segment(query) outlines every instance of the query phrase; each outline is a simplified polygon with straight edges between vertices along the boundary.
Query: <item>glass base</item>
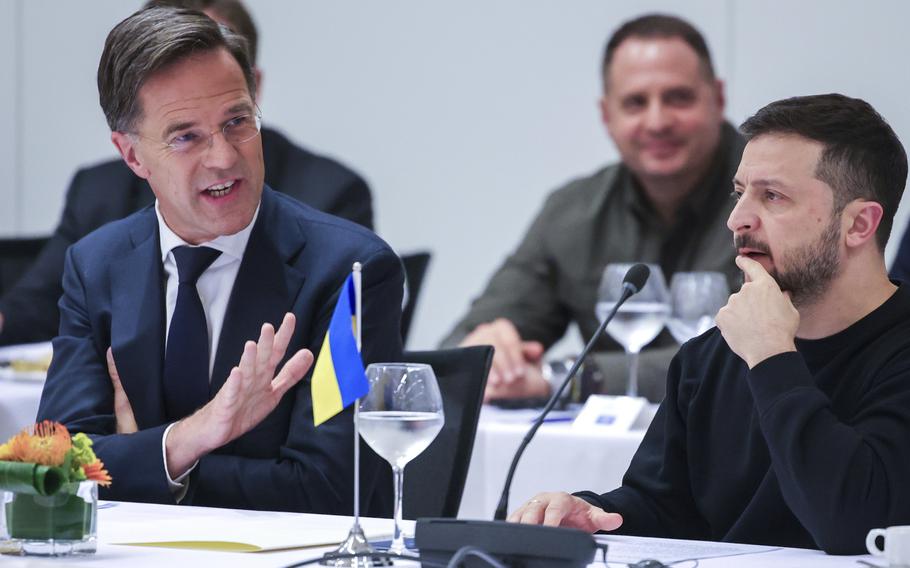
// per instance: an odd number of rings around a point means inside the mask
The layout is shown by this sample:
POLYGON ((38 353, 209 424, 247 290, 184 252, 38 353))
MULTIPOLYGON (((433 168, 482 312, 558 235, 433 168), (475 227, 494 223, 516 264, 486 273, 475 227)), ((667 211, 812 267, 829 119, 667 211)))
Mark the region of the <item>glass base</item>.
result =
POLYGON ((90 480, 64 486, 56 495, 42 496, 5 491, 0 493, 0 549, 4 553, 43 556, 61 556, 95 553, 97 548, 96 528, 97 518, 97 485, 90 480))
POLYGON ((3 554, 14 554, 40 556, 61 556, 95 554, 97 547, 97 540, 94 536, 83 540, 64 540, 58 539, 36 540, 12 539, 2 546, 3 554))
POLYGON ((352 527, 346 539, 332 553, 328 553, 320 562, 321 565, 337 568, 372 568, 376 566, 389 566, 393 563, 387 559, 371 557, 370 555, 376 551, 367 539, 359 523, 352 527), (363 555, 353 558, 331 558, 331 554, 343 555, 348 554, 354 554, 363 555))

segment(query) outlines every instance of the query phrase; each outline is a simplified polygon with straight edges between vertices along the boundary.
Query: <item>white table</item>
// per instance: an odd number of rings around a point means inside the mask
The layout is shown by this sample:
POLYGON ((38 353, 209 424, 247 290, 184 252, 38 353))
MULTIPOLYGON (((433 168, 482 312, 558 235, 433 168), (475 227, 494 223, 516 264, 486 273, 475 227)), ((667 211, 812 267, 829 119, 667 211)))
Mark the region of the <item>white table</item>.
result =
MULTIPOLYGON (((7 366, 0 366, 0 443, 4 442, 21 429, 34 423, 44 381, 44 372, 34 371, 18 372, 7 366)), ((40 343, 0 347, 0 362, 21 361, 40 361, 43 367, 50 358, 52 349, 49 341, 40 343)))
MULTIPOLYGON (((11 568, 24 568, 68 566, 149 568, 194 566, 243 567, 279 567, 317 556, 334 547, 262 553, 219 552, 131 546, 113 543, 148 540, 162 528, 174 523, 199 525, 209 532, 236 533, 239 526, 247 528, 252 538, 264 532, 285 532, 297 528, 301 533, 320 527, 335 527, 343 536, 351 524, 350 518, 305 514, 264 512, 126 503, 117 503, 98 512, 98 549, 96 555, 50 559, 0 557, 0 563, 11 568)), ((872 559, 868 556, 856 557, 828 556, 818 551, 795 549, 778 549, 770 552, 699 560, 700 568, 739 567, 745 568, 774 566, 778 568, 798 567, 802 568, 857 567, 856 559, 872 559)), ((662 541, 632 537, 607 536, 612 551, 618 554, 621 546, 651 547, 662 541)), ((385 532, 391 529, 391 520, 366 519, 363 524, 367 535, 385 532)), ((197 540, 188 530, 180 536, 186 540, 197 540)), ((617 567, 625 565, 610 562, 609 566, 617 567)), ((412 524, 406 523, 406 530, 412 530, 412 524)), ((675 541, 684 545, 686 541, 675 541)))
MULTIPOLYGON (((657 407, 652 404, 643 411, 639 421, 627 432, 607 432, 599 430, 574 428, 569 422, 548 422, 541 427, 527 448, 518 465, 510 493, 509 510, 541 491, 573 491, 588 490, 605 492, 620 486, 622 478, 657 407)), ((501 410, 491 407, 484 407, 479 424, 463 498, 459 511, 459 518, 491 519, 497 505, 512 457, 530 426, 534 413, 501 410)))
POLYGON ((25 381, 17 381, 6 379, 0 379, 0 444, 24 427, 34 423, 43 386, 43 382, 25 381))

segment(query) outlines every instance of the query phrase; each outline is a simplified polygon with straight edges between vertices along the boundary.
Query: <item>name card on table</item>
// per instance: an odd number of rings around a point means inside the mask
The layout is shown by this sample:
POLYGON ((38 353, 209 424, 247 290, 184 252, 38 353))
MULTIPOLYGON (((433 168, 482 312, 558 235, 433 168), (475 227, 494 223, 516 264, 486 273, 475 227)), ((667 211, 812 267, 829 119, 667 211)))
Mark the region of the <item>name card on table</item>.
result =
POLYGON ((600 395, 590 395, 573 423, 573 427, 601 429, 612 431, 623 432, 630 430, 647 404, 647 399, 640 397, 600 395))

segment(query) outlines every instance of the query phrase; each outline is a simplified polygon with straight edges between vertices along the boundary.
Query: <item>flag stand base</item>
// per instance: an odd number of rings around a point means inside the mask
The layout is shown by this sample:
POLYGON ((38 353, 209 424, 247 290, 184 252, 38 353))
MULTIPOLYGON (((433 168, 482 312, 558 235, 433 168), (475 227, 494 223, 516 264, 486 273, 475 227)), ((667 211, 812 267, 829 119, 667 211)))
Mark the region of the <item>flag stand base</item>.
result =
POLYGON ((380 558, 369 556, 376 551, 367 539, 359 523, 355 523, 345 540, 332 552, 326 554, 320 564, 326 566, 331 566, 335 568, 373 568, 377 566, 392 566, 392 561, 386 558, 380 558), (333 558, 334 555, 355 555, 359 556, 351 558, 333 558))

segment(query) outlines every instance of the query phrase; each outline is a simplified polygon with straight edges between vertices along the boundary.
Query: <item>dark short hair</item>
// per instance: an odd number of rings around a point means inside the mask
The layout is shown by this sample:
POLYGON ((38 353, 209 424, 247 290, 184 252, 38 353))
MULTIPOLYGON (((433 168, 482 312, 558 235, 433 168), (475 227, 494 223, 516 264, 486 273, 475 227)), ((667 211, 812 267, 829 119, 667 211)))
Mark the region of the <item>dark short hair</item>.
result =
POLYGON ((839 94, 825 94, 790 98, 770 103, 744 122, 740 128, 747 140, 770 134, 791 134, 821 143, 823 150, 815 169, 815 177, 829 185, 833 191, 835 213, 839 212, 850 202, 856 199, 875 201, 883 207, 883 217, 875 235, 879 248, 883 251, 891 232, 894 215, 900 202, 908 174, 907 157, 904 148, 894 131, 881 115, 867 102, 839 94))
POLYGON ((218 24, 201 12, 177 8, 154 7, 138 11, 118 24, 108 35, 100 61, 97 75, 100 103, 112 131, 131 132, 142 116, 139 92, 144 83, 157 72, 192 55, 219 49, 226 49, 238 63, 244 75, 251 97, 255 100, 256 84, 248 53, 246 40, 226 27, 218 24))
POLYGON ((678 17, 662 14, 648 14, 623 23, 610 37, 605 48, 601 68, 604 85, 606 90, 609 68, 615 52, 623 42, 630 38, 661 39, 679 38, 692 48, 700 60, 706 79, 713 80, 715 76, 711 55, 704 37, 693 25, 678 17))
POLYGON ((258 51, 258 32, 251 15, 240 0, 149 0, 144 7, 165 6, 190 9, 202 12, 208 10, 217 14, 224 20, 232 30, 245 38, 248 42, 249 54, 252 65, 256 66, 258 51))

